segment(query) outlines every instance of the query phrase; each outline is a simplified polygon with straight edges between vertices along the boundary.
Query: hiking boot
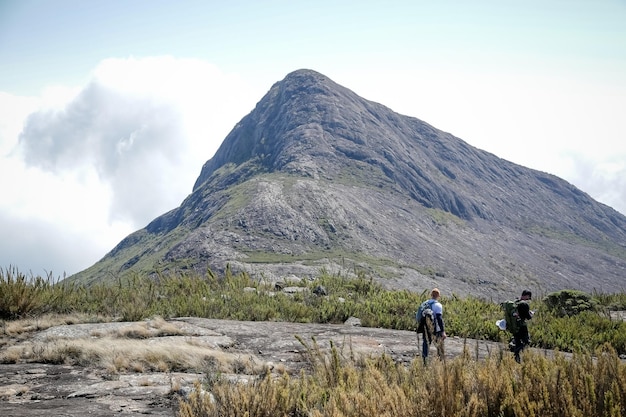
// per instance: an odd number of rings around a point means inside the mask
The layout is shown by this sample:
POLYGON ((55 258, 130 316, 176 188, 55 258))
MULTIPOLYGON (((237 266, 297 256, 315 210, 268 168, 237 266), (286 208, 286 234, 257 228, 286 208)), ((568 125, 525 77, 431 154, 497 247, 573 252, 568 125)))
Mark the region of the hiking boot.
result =
POLYGON ((512 352, 514 352, 516 347, 515 341, 513 340, 511 340, 508 345, 509 346, 509 350, 512 352))

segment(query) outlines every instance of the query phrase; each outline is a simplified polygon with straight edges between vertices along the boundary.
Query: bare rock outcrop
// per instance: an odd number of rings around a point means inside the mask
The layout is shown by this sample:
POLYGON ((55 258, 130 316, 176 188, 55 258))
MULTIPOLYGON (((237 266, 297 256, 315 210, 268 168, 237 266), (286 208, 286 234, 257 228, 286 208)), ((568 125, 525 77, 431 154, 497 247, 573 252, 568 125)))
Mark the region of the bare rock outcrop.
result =
MULTIPOLYGON (((60 341, 66 353, 74 351, 74 364, 69 356, 64 359, 65 363, 36 363, 27 355, 16 363, 0 363, 0 414, 4 417, 57 416, 73 417, 147 414, 145 415, 174 417, 178 401, 190 392, 195 381, 205 382, 212 378, 228 378, 234 381, 251 381, 262 369, 278 374, 284 372, 296 374, 309 366, 308 353, 317 346, 322 352, 328 351, 331 340, 345 358, 355 355, 389 355, 396 361, 409 364, 419 353, 415 332, 367 328, 348 323, 343 325, 264 322, 247 322, 194 318, 169 319, 169 335, 155 333, 137 340, 142 349, 156 355, 155 347, 163 343, 163 348, 184 351, 186 346, 200 347, 195 354, 205 358, 204 364, 192 370, 152 369, 119 371, 111 369, 112 364, 85 361, 78 352, 87 353, 90 348, 85 343, 89 341, 95 343, 113 335, 117 337, 107 345, 107 351, 123 353, 123 344, 137 335, 130 330, 146 327, 145 322, 133 323, 101 323, 55 326, 12 342, 4 341, 3 358, 12 350, 35 353, 37 349, 51 349, 60 341)), ((504 347, 498 343, 449 338, 446 342, 446 356, 451 358, 460 354, 466 345, 475 356, 483 357, 504 347)))

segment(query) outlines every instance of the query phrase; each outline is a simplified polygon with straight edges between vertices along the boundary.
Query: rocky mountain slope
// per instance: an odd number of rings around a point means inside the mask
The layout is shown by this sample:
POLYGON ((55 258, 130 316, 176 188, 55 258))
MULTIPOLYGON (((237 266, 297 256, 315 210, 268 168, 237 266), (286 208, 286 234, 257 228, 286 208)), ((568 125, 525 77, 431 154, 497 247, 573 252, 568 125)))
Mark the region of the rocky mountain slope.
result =
POLYGON ((626 217, 556 176, 519 166, 475 147, 418 119, 398 114, 383 105, 366 100, 315 71, 299 69, 274 85, 253 110, 234 127, 213 157, 204 165, 191 194, 179 206, 123 240, 97 264, 67 279, 86 283, 110 279, 130 271, 211 270, 219 272, 227 268, 246 271, 259 278, 278 280, 291 276, 316 276, 321 269, 345 275, 363 271, 390 287, 422 291, 436 285, 448 293, 488 296, 519 291, 526 286, 540 293, 565 288, 605 291, 626 290, 626 217))

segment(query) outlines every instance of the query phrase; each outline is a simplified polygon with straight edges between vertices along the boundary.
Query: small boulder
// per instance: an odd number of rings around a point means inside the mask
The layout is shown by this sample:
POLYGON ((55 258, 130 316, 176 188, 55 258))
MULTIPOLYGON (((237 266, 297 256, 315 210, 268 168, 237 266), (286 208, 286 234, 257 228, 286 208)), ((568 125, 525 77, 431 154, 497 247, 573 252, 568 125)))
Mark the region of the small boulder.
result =
POLYGON ((354 317, 350 317, 343 323, 346 325, 356 327, 361 327, 361 320, 358 318, 354 317))
POLYGON ((325 287, 321 285, 319 285, 315 287, 313 291, 314 294, 320 296, 326 296, 328 295, 327 291, 325 287))

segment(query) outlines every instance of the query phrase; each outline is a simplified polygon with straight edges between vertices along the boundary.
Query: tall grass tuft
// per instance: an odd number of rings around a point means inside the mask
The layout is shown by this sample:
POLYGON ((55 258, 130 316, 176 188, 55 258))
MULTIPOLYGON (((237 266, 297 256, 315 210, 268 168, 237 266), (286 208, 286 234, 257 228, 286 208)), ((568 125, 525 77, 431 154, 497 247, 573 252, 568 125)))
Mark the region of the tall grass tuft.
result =
POLYGON ((28 316, 44 314, 63 298, 63 289, 59 287, 55 287, 50 273, 46 279, 39 276, 28 276, 20 272, 14 267, 8 267, 10 268, 0 269, 0 319, 11 320, 28 316))
POLYGON ((313 348, 310 353, 314 368, 311 373, 302 373, 296 378, 285 374, 276 379, 267 373, 251 384, 234 384, 222 381, 213 385, 209 394, 199 384, 188 400, 181 400, 178 417, 298 416, 405 417, 411 416, 452 417, 501 417, 506 416, 553 417, 626 416, 626 366, 611 349, 599 349, 597 361, 589 355, 577 355, 572 359, 566 359, 562 356, 553 359, 534 353, 527 354, 522 365, 515 363, 510 356, 493 355, 484 361, 475 361, 467 354, 446 362, 435 362, 425 367, 419 359, 406 366, 398 364, 386 356, 356 360, 341 359, 334 348, 324 357, 320 357, 321 352, 313 348))

